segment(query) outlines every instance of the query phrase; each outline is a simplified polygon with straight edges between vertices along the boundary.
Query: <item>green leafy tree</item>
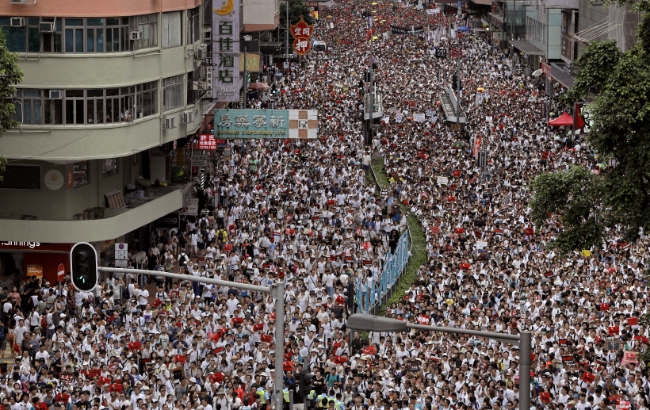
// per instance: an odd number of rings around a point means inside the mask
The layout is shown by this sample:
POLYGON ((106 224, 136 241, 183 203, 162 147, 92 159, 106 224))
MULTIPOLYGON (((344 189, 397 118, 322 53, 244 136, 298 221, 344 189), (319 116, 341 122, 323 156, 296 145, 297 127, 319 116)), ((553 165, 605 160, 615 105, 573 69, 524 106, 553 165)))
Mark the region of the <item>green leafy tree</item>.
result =
MULTIPOLYGON (((315 19, 311 16, 308 4, 301 0, 289 0, 289 18, 290 24, 295 24, 300 21, 301 16, 305 22, 311 25, 315 23, 315 19)), ((285 28, 287 27, 286 21, 287 1, 280 3, 280 37, 280 41, 284 42, 286 38, 285 28)), ((293 38, 289 32, 289 48, 293 43, 293 38)))
POLYGON ((590 133, 586 137, 588 145, 603 168, 598 176, 589 170, 579 167, 551 174, 543 174, 537 177, 533 184, 535 195, 531 204, 533 219, 538 227, 545 224, 550 215, 560 220, 562 227, 555 244, 563 251, 578 250, 601 244, 607 228, 622 226, 625 241, 637 240, 641 228, 646 233, 650 232, 650 36, 645 28, 650 29, 649 14, 647 10, 648 0, 636 4, 643 16, 637 44, 627 52, 621 52, 612 41, 590 44, 576 61, 580 67, 575 85, 565 96, 566 103, 593 98, 589 108, 590 133))
MULTIPOLYGON (((18 58, 16 54, 8 50, 6 44, 6 39, 3 31, 0 29, 0 136, 9 129, 17 127, 20 123, 14 120, 15 110, 15 106, 12 100, 13 96, 16 91, 15 85, 19 83, 22 79, 22 72, 18 66, 17 62, 18 58)), ((2 176, 5 169, 6 159, 0 154, 0 181, 4 180, 2 176)))

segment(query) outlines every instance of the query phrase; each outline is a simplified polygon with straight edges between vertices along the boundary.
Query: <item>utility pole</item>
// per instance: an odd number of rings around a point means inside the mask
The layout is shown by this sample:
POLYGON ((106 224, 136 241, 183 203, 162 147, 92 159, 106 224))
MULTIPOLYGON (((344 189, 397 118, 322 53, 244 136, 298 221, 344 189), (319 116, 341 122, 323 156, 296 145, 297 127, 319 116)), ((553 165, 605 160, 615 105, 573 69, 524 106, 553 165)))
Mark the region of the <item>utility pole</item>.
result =
POLYGON ((457 90, 456 107, 456 114, 457 122, 460 126, 460 113, 461 109, 460 105, 461 93, 461 65, 462 45, 461 40, 462 34, 459 32, 457 32, 458 40, 458 47, 457 70, 457 82, 456 86, 457 90))
POLYGON ((374 316, 369 314, 352 314, 347 321, 347 328, 359 331, 393 332, 402 333, 408 332, 412 329, 430 332, 436 332, 452 334, 467 335, 491 339, 519 347, 520 351, 519 358, 519 410, 530 410, 530 377, 532 345, 531 341, 532 337, 531 332, 522 329, 518 335, 503 333, 486 332, 474 330, 433 326, 414 324, 401 320, 390 318, 374 316))
POLYGON ((374 63, 374 60, 372 52, 372 39, 371 37, 370 48, 370 73, 369 77, 370 81, 370 94, 369 98, 370 112, 370 117, 368 125, 368 138, 365 145, 372 145, 373 136, 374 130, 373 131, 374 119, 374 92, 373 88, 374 78, 374 71, 373 67, 374 63))
POLYGON ((290 28, 289 13, 289 0, 286 0, 286 6, 285 37, 285 42, 286 40, 285 49, 285 69, 289 69, 289 32, 290 28))
POLYGON ((247 107, 247 101, 248 83, 247 62, 247 47, 244 47, 244 89, 243 104, 243 108, 246 109, 247 107))
POLYGON ((106 272, 117 272, 127 274, 139 274, 153 276, 157 276, 186 281, 198 282, 248 290, 270 294, 275 300, 275 313, 276 315, 274 333, 275 347, 275 357, 274 364, 275 368, 273 397, 276 409, 282 409, 284 404, 283 392, 284 376, 283 366, 284 352, 284 326, 285 306, 284 301, 285 283, 281 281, 273 283, 270 287, 259 286, 236 282, 225 281, 211 278, 182 274, 146 270, 108 267, 97 267, 96 270, 106 272))

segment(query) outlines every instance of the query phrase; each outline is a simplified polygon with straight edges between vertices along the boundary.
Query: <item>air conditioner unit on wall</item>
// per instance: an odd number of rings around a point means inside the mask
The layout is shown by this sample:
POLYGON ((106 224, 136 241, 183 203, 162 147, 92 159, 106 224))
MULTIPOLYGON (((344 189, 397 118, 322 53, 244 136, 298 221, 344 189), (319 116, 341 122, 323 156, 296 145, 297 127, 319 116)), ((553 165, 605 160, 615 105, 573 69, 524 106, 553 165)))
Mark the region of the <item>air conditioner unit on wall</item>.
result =
POLYGON ((41 22, 39 25, 39 31, 42 33, 54 33, 56 27, 54 22, 41 22))
POLYGON ((175 117, 165 117, 164 120, 164 129, 171 129, 176 128, 175 121, 175 117))
POLYGON ((206 81, 193 81, 193 90, 196 91, 203 91, 207 90, 207 85, 206 81))
POLYGON ((26 22, 24 17, 11 17, 10 22, 10 26, 13 27, 24 27, 26 22))
POLYGON ((180 120, 181 123, 184 124, 188 124, 192 123, 194 119, 194 115, 193 112, 190 111, 182 113, 180 120))
POLYGON ((36 0, 10 0, 10 4, 36 4, 36 0))
POLYGON ((199 48, 195 53, 195 60, 204 60, 206 57, 206 50, 204 49, 199 48))
POLYGON ((62 99, 62 94, 63 94, 62 90, 49 90, 49 99, 62 99))
POLYGON ((130 31, 130 35, 129 37, 131 41, 139 40, 143 39, 143 33, 139 31, 137 31, 133 30, 135 31, 130 31))

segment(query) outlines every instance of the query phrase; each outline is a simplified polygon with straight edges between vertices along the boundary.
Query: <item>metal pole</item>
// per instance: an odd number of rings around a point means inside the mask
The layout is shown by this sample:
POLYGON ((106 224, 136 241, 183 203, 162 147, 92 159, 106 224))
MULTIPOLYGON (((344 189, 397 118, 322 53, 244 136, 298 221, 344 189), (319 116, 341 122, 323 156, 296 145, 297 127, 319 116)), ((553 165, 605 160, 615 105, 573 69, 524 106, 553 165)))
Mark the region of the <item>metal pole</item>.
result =
POLYGON ((459 45, 458 49, 457 70, 457 80, 458 82, 456 86, 457 88, 456 109, 456 113, 457 123, 460 124, 460 113, 461 107, 460 109, 461 89, 461 57, 462 51, 461 36, 463 35, 458 32, 458 41, 459 45))
POLYGON ((374 112, 374 92, 373 88, 374 76, 374 72, 373 68, 374 60, 372 50, 372 38, 371 36, 370 43, 370 87, 369 85, 370 91, 370 96, 369 100, 370 110, 369 129, 368 132, 369 139, 368 137, 367 145, 372 145, 373 134, 374 112))
POLYGON ((286 43, 285 46, 285 64, 286 68, 284 69, 288 69, 289 65, 289 32, 290 28, 289 13, 289 0, 286 0, 286 17, 285 38, 286 43))
POLYGON ((530 381, 531 359, 531 333, 528 331, 521 331, 519 335, 520 341, 519 382, 519 410, 530 410, 530 381))
POLYGON ((244 89, 243 104, 243 108, 246 109, 247 107, 247 98, 248 86, 247 63, 247 47, 244 47, 244 89))
POLYGON ((284 343, 284 316, 285 312, 284 297, 285 286, 284 282, 275 282, 270 287, 266 287, 226 281, 216 279, 156 271, 136 269, 117 268, 107 267, 97 267, 97 271, 110 272, 119 272, 127 274, 139 274, 155 276, 167 277, 175 279, 206 283, 267 293, 270 293, 275 300, 275 312, 276 316, 275 323, 275 366, 274 389, 274 398, 276 405, 276 410, 282 410, 283 402, 283 373, 284 343))
POLYGON ((412 329, 445 333, 469 335, 488 338, 515 345, 519 344, 520 336, 511 334, 502 333, 487 332, 472 330, 443 327, 423 325, 408 323, 407 322, 406 327, 412 329))
POLYGON ((145 275, 167 277, 173 279, 183 280, 217 285, 249 290, 266 293, 272 293, 272 288, 241 283, 226 281, 210 278, 201 277, 190 275, 162 272, 164 271, 156 271, 136 269, 119 268, 109 267, 98 267, 96 270, 106 272, 118 272, 128 274, 141 274, 145 275))
POLYGON ((271 285, 271 294, 275 301, 275 310, 276 314, 275 325, 275 346, 276 350, 275 355, 274 395, 276 406, 275 410, 283 410, 283 374, 284 344, 284 313, 285 309, 284 302, 284 296, 285 286, 284 282, 276 282, 271 285))

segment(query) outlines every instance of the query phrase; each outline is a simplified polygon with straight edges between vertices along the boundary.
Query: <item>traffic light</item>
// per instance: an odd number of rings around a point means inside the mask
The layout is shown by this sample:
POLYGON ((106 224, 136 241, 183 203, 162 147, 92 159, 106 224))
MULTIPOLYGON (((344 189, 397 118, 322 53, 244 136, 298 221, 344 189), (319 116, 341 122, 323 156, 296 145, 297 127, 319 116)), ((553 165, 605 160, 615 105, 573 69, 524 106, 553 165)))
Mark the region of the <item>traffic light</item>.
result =
POLYGON ((457 74, 453 74, 452 78, 452 82, 453 90, 456 91, 460 89, 462 89, 462 82, 459 82, 459 78, 457 74))
POLYGON ((371 79, 370 71, 365 71, 364 76, 364 78, 365 82, 369 82, 371 81, 370 77, 371 79))
POLYGON ((363 91, 364 86, 364 82, 361 80, 360 79, 359 84, 358 86, 359 90, 363 91))
POLYGON ((82 242, 74 245, 71 251, 71 270, 72 282, 75 288, 80 291, 89 291, 96 287, 98 281, 97 266, 97 255, 94 247, 88 243, 82 242))

